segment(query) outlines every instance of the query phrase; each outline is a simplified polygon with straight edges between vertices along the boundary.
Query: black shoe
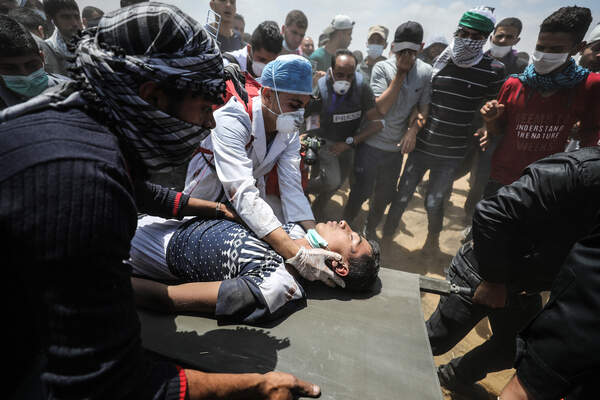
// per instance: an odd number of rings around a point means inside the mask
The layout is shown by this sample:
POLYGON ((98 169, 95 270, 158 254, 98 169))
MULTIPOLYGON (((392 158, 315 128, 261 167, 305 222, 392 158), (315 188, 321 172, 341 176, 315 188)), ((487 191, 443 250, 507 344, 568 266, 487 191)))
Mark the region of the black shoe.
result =
POLYGON ((479 384, 473 382, 469 383, 462 382, 457 378, 451 365, 447 364, 438 367, 437 372, 438 378, 441 386, 453 394, 452 399, 459 400, 488 400, 493 398, 484 387, 479 384))

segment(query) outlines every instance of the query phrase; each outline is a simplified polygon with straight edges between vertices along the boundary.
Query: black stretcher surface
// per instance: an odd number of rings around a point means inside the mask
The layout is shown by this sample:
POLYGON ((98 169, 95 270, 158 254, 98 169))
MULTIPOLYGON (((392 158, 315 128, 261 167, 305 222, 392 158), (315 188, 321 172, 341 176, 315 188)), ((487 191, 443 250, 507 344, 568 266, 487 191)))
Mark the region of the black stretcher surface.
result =
POLYGON ((319 284, 306 287, 309 297, 306 307, 284 319, 268 326, 220 325, 214 319, 183 315, 160 315, 139 309, 144 347, 152 351, 204 371, 221 372, 268 372, 273 370, 289 372, 321 386, 323 399, 370 399, 441 400, 442 397, 428 340, 421 307, 418 275, 382 268, 380 272, 380 282, 372 292, 357 299, 338 289, 331 289, 319 284))

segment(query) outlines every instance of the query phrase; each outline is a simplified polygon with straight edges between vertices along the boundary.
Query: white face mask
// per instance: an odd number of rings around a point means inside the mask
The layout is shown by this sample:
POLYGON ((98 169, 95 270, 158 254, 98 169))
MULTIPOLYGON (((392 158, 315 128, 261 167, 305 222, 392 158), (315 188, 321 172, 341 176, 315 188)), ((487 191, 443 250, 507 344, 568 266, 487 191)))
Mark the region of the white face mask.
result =
POLYGON ((545 75, 550 73, 558 68, 566 62, 569 56, 569 53, 546 53, 535 50, 532 56, 532 60, 535 69, 537 73, 541 75, 545 75))
POLYGON ((342 80, 336 81, 333 72, 331 68, 329 69, 333 81, 333 89, 336 94, 340 95, 344 95, 349 91, 351 86, 351 82, 349 81, 342 80))
POLYGON ((511 50, 513 46, 501 46, 497 45, 490 41, 490 54, 495 58, 502 58, 506 56, 511 50))
POLYGON ((375 59, 381 56, 383 52, 384 48, 384 46, 383 45, 373 44, 367 44, 367 53, 368 57, 375 59))
POLYGON ((301 126, 304 121, 304 115, 305 111, 304 108, 299 109, 295 111, 287 112, 283 112, 280 104, 278 96, 277 91, 274 91, 280 111, 280 114, 273 111, 265 105, 265 108, 272 113, 277 116, 276 125, 276 129, 278 133, 286 134, 290 134, 295 132, 299 130, 301 126))
POLYGON ((259 77, 261 77, 263 71, 266 65, 266 64, 260 62, 254 61, 252 61, 252 71, 254 75, 258 78, 259 77))

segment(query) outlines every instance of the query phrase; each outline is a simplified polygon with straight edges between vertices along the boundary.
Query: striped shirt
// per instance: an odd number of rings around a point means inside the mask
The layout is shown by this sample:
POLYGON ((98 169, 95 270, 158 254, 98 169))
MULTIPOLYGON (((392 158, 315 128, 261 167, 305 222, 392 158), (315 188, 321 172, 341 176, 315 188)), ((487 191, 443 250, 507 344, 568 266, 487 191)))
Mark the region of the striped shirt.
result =
POLYGON ((437 157, 449 159, 460 159, 464 157, 470 137, 474 132, 471 126, 474 118, 484 101, 495 98, 505 78, 505 69, 502 63, 488 56, 484 56, 482 60, 476 65, 468 68, 460 68, 451 61, 433 78, 430 111, 425 128, 417 136, 417 142, 415 150, 437 157))

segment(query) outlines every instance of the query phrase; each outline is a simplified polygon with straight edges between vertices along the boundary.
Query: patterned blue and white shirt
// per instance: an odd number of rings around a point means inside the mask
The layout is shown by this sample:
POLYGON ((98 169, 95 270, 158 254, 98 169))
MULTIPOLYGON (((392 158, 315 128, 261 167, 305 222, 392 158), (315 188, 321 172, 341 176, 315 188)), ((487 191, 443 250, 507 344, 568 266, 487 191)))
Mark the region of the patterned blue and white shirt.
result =
MULTIPOLYGON (((203 282, 222 281, 218 296, 215 315, 219 318, 239 322, 253 323, 272 319, 302 307, 305 294, 303 289, 285 267, 283 258, 266 243, 257 238, 249 229, 235 222, 222 220, 195 218, 182 221, 166 220, 155 217, 146 216, 139 221, 137 230, 133 239, 129 263, 132 265, 134 274, 170 283, 203 282)), ((288 224, 283 227, 294 238, 302 237, 305 233, 300 226, 295 224, 288 224)))

